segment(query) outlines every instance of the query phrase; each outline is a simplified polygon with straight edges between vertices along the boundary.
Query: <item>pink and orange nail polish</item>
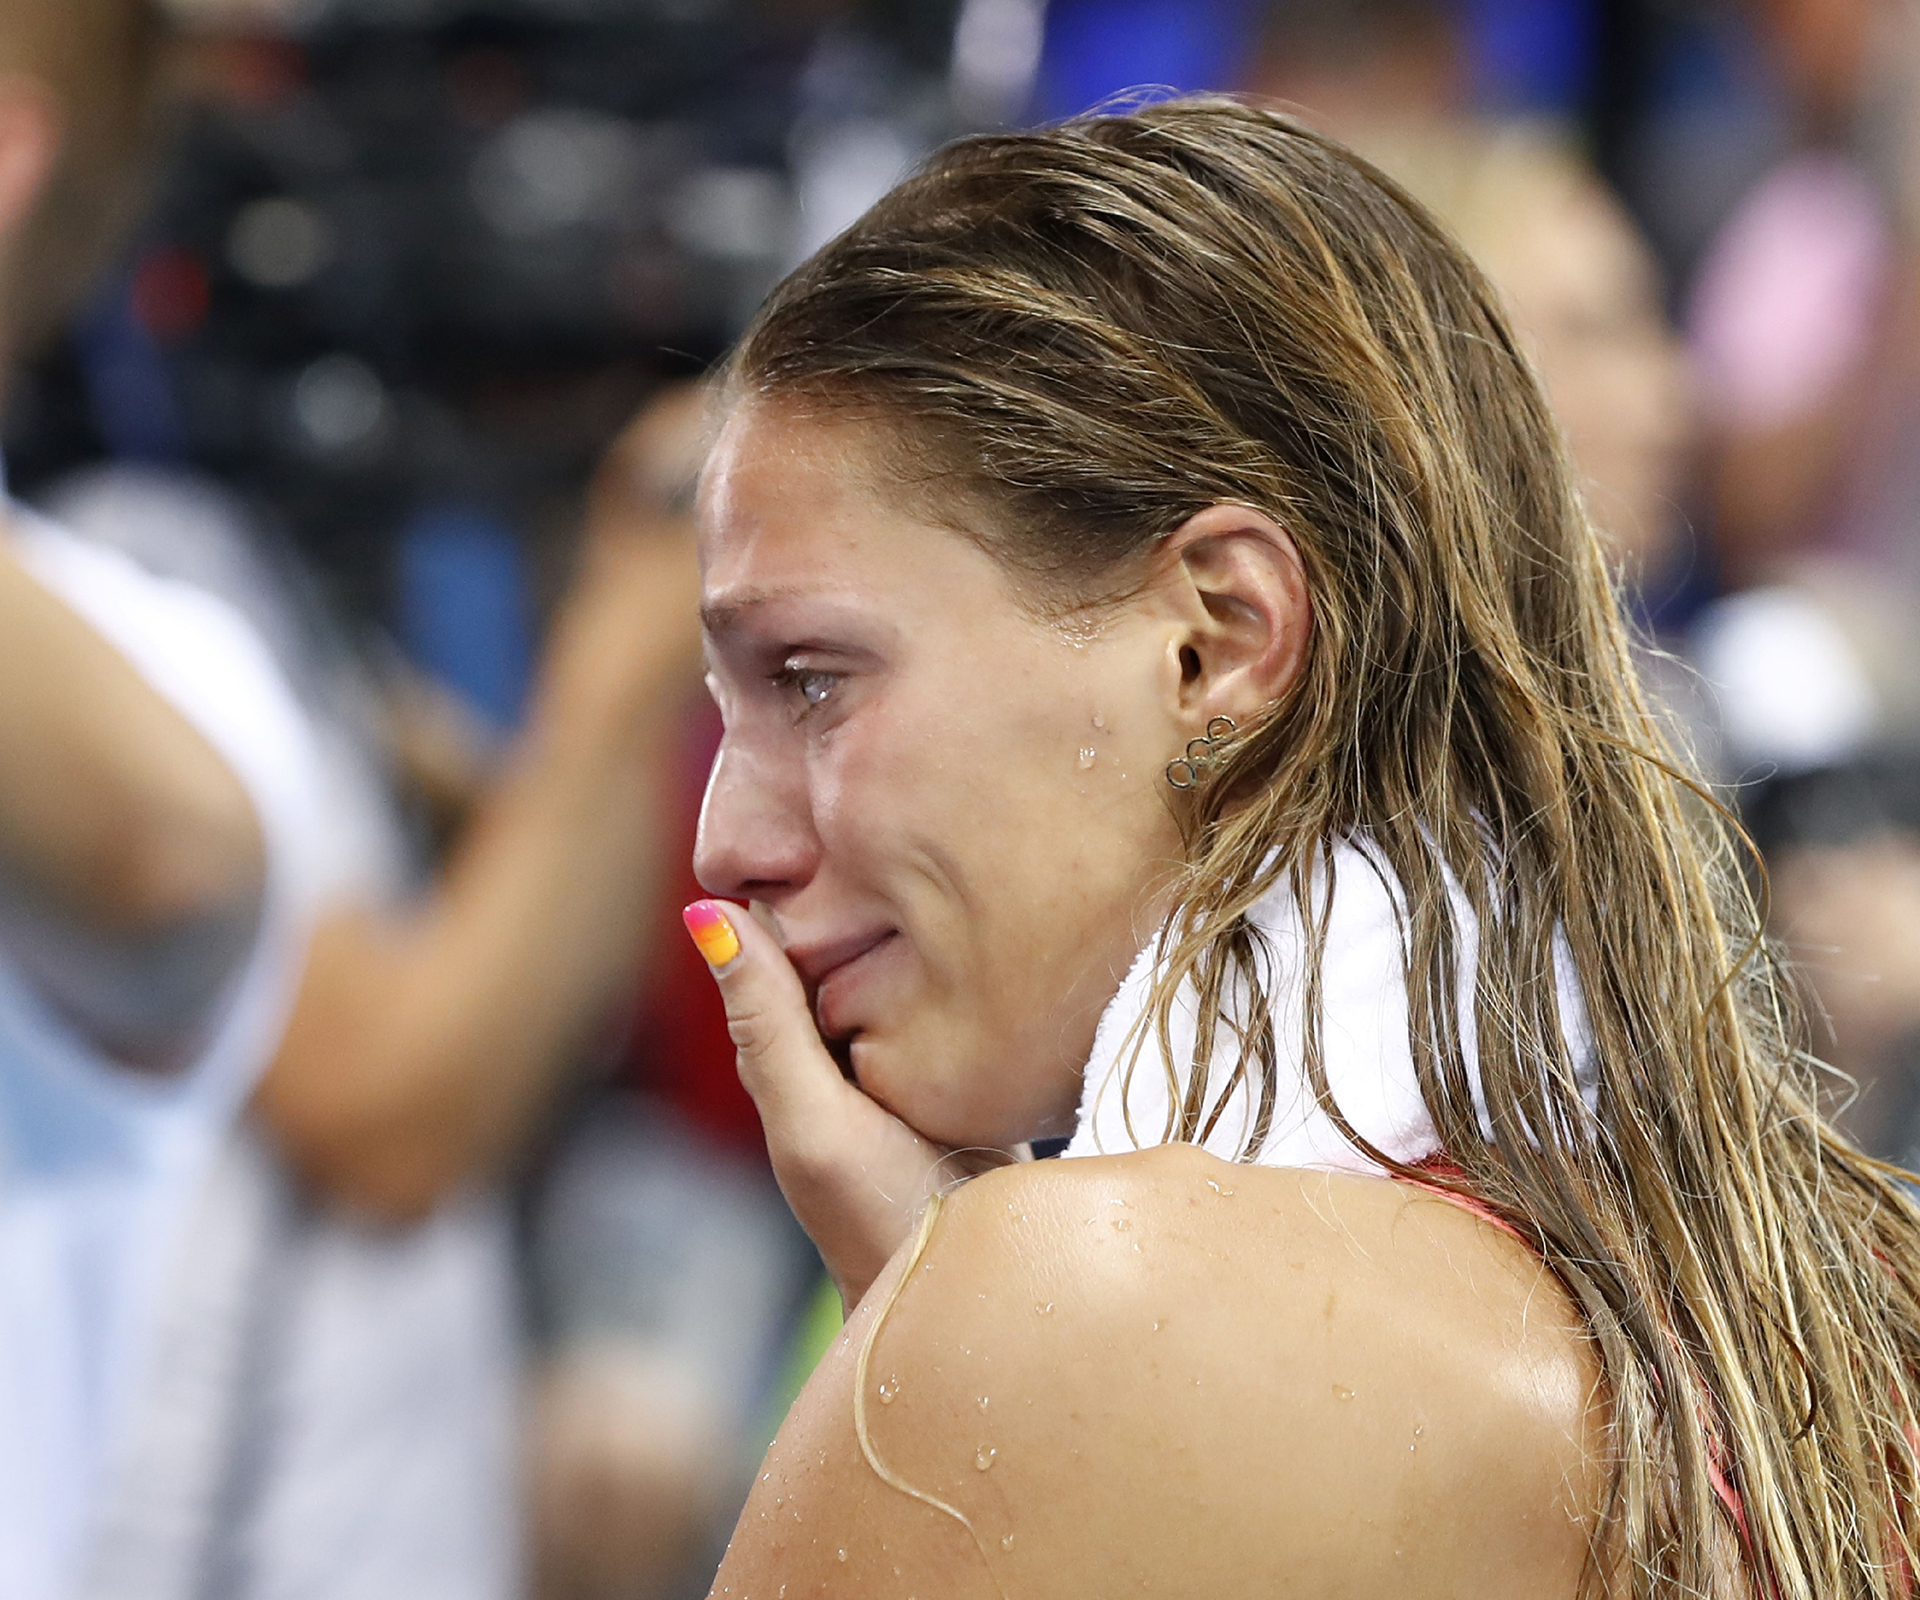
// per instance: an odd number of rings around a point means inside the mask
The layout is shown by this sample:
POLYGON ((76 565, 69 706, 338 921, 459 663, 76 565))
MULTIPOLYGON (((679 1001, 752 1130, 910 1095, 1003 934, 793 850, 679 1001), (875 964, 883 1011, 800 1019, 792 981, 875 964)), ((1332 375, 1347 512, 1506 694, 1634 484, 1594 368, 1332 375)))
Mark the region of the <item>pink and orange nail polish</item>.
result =
POLYGON ((715 968, 724 967, 740 953, 741 944, 725 909, 719 902, 701 899, 683 909, 683 922, 704 959, 715 968))

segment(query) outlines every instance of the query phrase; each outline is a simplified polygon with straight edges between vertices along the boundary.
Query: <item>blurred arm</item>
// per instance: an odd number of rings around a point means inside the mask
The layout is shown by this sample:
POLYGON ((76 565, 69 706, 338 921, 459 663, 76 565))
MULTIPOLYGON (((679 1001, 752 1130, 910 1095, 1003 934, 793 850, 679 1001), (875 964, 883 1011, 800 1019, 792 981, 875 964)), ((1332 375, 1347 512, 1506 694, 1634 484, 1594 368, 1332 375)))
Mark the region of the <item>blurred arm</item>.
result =
POLYGON ((247 792, 212 747, 110 644, 29 575, 0 540, 0 871, 33 906, 96 937, 141 944, 212 923, 246 924, 256 912, 265 874, 265 845, 247 792))
POLYGON ((505 1159, 539 1109, 571 1052, 633 972, 668 868, 659 796, 698 664, 697 577, 686 541, 657 533, 600 540, 588 576, 563 614, 546 660, 531 726, 495 788, 483 798, 445 877, 418 913, 402 919, 343 909, 321 921, 282 1047, 255 1099, 297 1170, 334 1200, 379 1217, 406 1221, 505 1159))

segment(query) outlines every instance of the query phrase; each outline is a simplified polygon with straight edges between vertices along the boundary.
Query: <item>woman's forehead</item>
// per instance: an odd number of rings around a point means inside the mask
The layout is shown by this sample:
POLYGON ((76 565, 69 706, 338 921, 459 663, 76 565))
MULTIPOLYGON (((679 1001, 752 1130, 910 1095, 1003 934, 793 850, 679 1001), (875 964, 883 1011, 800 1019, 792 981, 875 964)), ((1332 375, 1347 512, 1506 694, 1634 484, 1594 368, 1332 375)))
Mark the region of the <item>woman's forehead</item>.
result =
POLYGON ((735 407, 723 425, 703 469, 696 505, 703 540, 755 534, 766 528, 806 527, 818 530, 856 524, 870 517, 878 501, 873 449, 856 422, 807 414, 785 405, 754 398, 735 407))
POLYGON ((945 596, 981 595, 982 585, 1005 586, 999 566, 971 539, 922 519, 903 493, 889 493, 873 459, 869 431, 859 423, 764 412, 757 401, 753 412, 737 411, 720 434, 702 481, 699 509, 703 599, 710 631, 727 629, 750 613, 762 616, 812 601, 832 601, 842 607, 867 599, 914 609, 945 596))

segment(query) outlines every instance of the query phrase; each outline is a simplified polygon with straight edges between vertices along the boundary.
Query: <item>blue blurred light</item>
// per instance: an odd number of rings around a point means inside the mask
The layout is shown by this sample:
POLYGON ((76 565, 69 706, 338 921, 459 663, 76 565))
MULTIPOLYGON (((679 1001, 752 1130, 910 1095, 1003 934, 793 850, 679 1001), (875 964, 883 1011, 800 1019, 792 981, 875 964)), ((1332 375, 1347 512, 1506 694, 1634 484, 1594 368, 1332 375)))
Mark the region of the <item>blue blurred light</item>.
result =
POLYGON ((529 685, 532 654, 528 584, 521 546, 508 527, 473 510, 442 506, 421 511, 403 531, 398 548, 399 629, 402 646, 417 665, 454 690, 499 728, 510 728, 519 721, 529 685))
POLYGON ((1485 110, 1506 113, 1576 114, 1592 85, 1597 20, 1597 0, 1463 0, 1462 18, 1465 25, 1476 99, 1485 110))
POLYGON ((1230 89, 1236 85, 1257 16, 1249 0, 1054 0, 1048 11, 1037 98, 1042 116, 1052 118, 1077 114, 1121 92, 1143 86, 1185 91, 1230 89))
POLYGON ((116 458, 159 463, 178 463, 186 452, 185 426, 169 365, 155 338, 133 314, 130 279, 120 275, 74 325, 74 341, 95 424, 109 453, 116 458))

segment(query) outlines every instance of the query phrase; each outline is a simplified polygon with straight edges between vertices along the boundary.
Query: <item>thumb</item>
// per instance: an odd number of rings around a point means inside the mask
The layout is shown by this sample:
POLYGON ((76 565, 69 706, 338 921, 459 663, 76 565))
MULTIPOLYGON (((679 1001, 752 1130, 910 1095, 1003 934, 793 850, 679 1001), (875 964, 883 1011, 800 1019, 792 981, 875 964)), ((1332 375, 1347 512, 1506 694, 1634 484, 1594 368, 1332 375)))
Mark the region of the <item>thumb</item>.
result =
POLYGON ((804 1139, 815 1118, 829 1117, 851 1088, 821 1041, 797 972, 769 933, 739 907, 715 900, 700 900, 685 908, 682 920, 712 970, 724 1004, 730 1036, 737 1050, 740 1076, 775 1140, 804 1139))
POLYGON ((721 989, 742 1082, 757 1104, 776 1176, 794 1211, 816 1245, 850 1306, 861 1298, 887 1260, 909 1236, 919 1206, 938 1184, 948 1150, 927 1140, 845 1078, 819 1037, 800 979, 772 935, 737 906, 705 899, 687 907, 682 916, 721 989))

